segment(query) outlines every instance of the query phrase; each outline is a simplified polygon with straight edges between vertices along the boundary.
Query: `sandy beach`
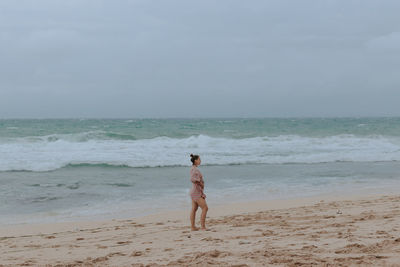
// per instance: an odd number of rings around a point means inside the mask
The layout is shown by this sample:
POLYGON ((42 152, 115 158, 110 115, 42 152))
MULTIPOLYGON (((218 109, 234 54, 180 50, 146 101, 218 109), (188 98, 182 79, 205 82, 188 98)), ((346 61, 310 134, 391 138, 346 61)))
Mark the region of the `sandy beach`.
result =
MULTIPOLYGON (((400 266, 400 195, 363 195, 359 196, 325 196, 287 200, 261 201, 220 206, 210 208, 207 220, 208 231, 190 231, 188 211, 176 211, 131 219, 89 222, 69 222, 48 224, 3 226, 0 230, 0 250, 1 266, 237 266, 295 266, 303 265, 342 266, 361 265, 382 266, 400 266)), ((195 222, 200 221, 199 210, 195 222)))

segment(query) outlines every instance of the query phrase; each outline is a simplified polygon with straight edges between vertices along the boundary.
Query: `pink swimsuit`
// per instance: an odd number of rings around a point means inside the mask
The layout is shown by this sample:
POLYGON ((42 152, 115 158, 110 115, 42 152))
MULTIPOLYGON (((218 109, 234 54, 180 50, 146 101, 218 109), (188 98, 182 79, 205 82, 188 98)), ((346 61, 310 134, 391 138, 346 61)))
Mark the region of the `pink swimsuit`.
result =
POLYGON ((194 200, 201 198, 206 198, 206 196, 203 191, 204 187, 204 182, 203 177, 201 173, 196 166, 193 166, 190 171, 190 177, 191 181, 193 184, 192 188, 190 191, 190 195, 193 201, 194 200))

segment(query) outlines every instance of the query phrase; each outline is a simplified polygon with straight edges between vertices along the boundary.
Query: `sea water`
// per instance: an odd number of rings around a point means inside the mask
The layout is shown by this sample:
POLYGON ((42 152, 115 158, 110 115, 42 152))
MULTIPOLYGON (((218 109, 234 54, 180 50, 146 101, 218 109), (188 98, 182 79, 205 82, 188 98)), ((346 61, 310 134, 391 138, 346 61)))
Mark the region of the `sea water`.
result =
POLYGON ((256 200, 294 198, 330 193, 350 193, 362 190, 371 190, 375 192, 398 192, 400 167, 400 118, 231 118, 225 119, 0 119, 0 224, 48 222, 131 217, 169 210, 175 210, 190 207, 189 191, 191 187, 189 173, 191 165, 189 154, 201 155, 202 163, 199 167, 205 179, 205 192, 209 205, 256 200))

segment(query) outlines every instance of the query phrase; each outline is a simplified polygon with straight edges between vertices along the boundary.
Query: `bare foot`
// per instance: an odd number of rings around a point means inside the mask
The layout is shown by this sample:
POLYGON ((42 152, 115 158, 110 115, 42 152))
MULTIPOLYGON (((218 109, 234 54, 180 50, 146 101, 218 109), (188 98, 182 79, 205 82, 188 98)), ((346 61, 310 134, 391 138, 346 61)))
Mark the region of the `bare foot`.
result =
POLYGON ((198 231, 200 229, 197 227, 191 227, 191 230, 194 231, 198 231))
POLYGON ((201 230, 204 231, 208 231, 208 228, 204 227, 201 227, 201 230))

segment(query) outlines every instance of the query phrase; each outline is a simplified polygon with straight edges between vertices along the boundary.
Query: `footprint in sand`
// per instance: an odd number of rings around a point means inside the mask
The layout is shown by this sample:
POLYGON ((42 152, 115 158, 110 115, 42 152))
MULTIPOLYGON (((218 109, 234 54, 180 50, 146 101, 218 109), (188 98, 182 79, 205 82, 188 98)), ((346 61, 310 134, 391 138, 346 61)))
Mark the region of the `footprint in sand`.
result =
POLYGON ((137 257, 138 256, 142 256, 143 254, 143 252, 141 251, 133 251, 130 256, 137 257))
POLYGON ((110 253, 106 256, 108 257, 117 256, 124 256, 127 254, 120 252, 112 252, 114 253, 110 253))
POLYGON ((218 238, 207 237, 200 240, 203 241, 212 241, 216 243, 223 242, 223 240, 218 238))
POLYGON ((118 241, 117 244, 122 245, 124 245, 132 243, 132 241, 118 241))
POLYGON ((21 264, 19 265, 24 266, 30 266, 36 263, 36 261, 32 260, 27 260, 21 264))

